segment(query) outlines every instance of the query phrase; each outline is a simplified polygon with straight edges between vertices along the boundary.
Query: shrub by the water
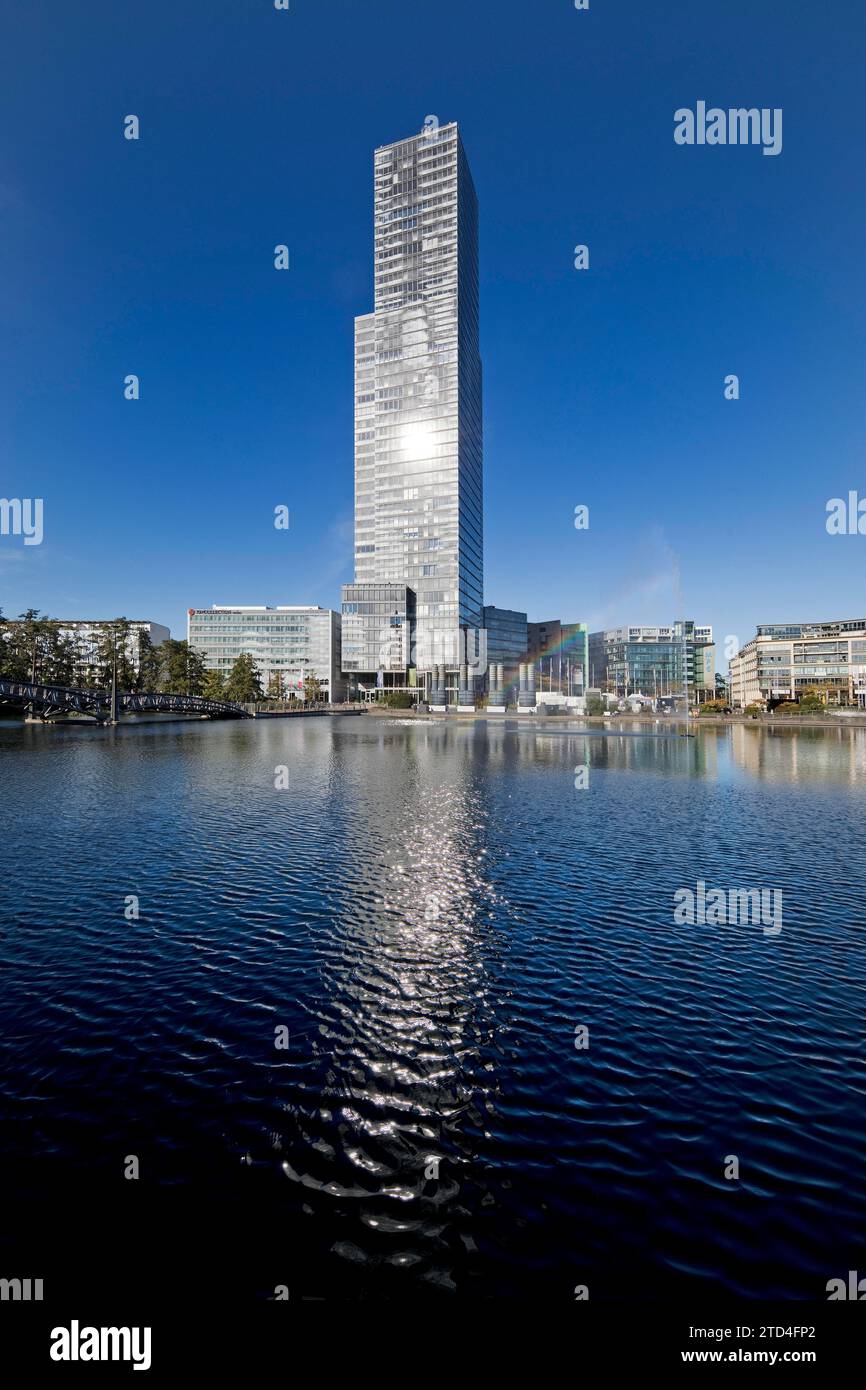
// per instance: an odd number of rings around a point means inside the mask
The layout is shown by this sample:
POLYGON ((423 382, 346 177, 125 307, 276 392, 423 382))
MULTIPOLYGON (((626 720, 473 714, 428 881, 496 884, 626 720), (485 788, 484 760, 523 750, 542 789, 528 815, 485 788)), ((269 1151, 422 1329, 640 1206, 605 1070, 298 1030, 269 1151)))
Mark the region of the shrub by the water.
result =
POLYGON ((409 692, 393 692, 383 696, 381 702, 388 707, 398 709, 405 710, 413 708, 416 699, 409 692))

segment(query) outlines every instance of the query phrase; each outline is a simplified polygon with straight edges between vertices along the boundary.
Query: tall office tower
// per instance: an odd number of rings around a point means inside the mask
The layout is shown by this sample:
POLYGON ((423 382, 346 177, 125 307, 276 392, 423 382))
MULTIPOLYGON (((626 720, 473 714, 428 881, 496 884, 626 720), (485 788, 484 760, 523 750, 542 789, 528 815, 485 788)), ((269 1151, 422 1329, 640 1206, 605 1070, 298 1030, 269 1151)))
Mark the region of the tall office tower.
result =
MULTIPOLYGON (((405 585, 415 593, 414 663, 419 670, 429 670, 434 661, 457 665, 460 626, 479 626, 483 597, 482 396, 478 304, 478 222, 476 194, 456 123, 440 126, 430 117, 420 134, 375 151, 375 312, 355 319, 355 582, 350 602, 359 603, 359 586, 369 587, 368 626, 388 627, 374 586, 405 585)), ((359 640, 359 655, 371 643, 359 640)))

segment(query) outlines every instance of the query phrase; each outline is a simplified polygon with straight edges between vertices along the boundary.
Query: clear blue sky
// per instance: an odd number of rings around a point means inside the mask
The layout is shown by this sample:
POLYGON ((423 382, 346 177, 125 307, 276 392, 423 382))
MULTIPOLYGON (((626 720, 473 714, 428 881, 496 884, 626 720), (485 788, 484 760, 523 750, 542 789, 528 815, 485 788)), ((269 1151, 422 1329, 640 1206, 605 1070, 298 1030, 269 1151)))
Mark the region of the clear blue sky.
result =
POLYGON ((0 536, 0 604, 8 615, 32 605, 57 616, 148 616, 184 636, 186 607, 225 603, 339 603, 339 585, 352 577, 352 316, 372 309, 372 149, 421 129, 426 114, 459 121, 481 203, 482 348, 485 378, 486 601, 596 626, 693 616, 745 641, 758 622, 866 613, 866 537, 828 537, 825 501, 866 485, 864 306, 866 9, 861 0, 594 0, 584 14, 569 0, 294 0, 286 14, 267 0, 1 1, 0 79, 0 496, 45 498, 44 544, 0 536), (784 146, 775 159, 752 147, 677 147, 674 110, 708 104, 784 108, 784 146), (573 529, 574 504, 590 505, 590 532, 573 529), (574 271, 574 244, 590 245, 590 271, 574 271), (273 247, 290 246, 292 270, 273 270, 273 247), (141 401, 123 400, 123 378, 140 375, 141 401), (724 400, 725 374, 740 375, 741 400, 724 400), (290 506, 290 532, 273 529, 273 507, 290 506), (127 113, 142 121, 137 144, 121 136, 127 113))

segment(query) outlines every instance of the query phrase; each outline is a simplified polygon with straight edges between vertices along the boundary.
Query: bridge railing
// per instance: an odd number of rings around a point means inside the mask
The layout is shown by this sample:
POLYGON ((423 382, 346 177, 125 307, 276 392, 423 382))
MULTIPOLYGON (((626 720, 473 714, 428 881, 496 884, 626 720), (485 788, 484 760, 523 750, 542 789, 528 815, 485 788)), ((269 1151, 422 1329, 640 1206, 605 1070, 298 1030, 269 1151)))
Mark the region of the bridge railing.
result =
MULTIPOLYGON (((48 712, 70 711, 90 714, 98 718, 101 714, 111 712, 111 691, 100 688, 81 688, 0 679, 0 702, 37 706, 48 712)), ((118 705, 122 712, 162 711, 180 713, 195 713, 243 718, 249 716, 243 706, 232 701, 213 701, 203 697, 156 692, 118 692, 118 705)))
POLYGON ((0 679, 0 698, 5 702, 10 701, 43 705, 47 707, 68 708, 85 711, 97 709, 103 701, 107 703, 109 696, 100 690, 0 679))
POLYGON ((228 714, 243 717, 248 712, 243 705, 229 701, 215 701, 199 696, 178 695, 155 692, 130 692, 120 695, 121 708, 130 711, 161 711, 212 714, 228 714))

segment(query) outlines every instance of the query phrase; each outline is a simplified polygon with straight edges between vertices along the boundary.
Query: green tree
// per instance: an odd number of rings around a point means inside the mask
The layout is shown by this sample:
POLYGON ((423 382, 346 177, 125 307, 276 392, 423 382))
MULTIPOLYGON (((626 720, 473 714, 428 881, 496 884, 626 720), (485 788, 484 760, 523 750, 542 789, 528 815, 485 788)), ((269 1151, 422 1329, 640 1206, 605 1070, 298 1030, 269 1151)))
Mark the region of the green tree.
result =
POLYGON ((264 694, 258 670, 251 655, 245 653, 238 656, 233 665, 225 689, 225 698, 240 703, 254 703, 264 699, 264 694))
POLYGON ((206 675, 203 655, 196 649, 187 645, 187 670, 186 693, 190 695, 199 696, 202 692, 206 675))
POLYGON ((323 689, 319 680, 314 674, 310 672, 305 676, 304 685, 304 696, 307 702, 312 703, 320 703, 323 699, 323 689))
POLYGON ((39 651, 41 642, 44 637, 46 620, 39 618, 39 610, 30 609, 20 614, 17 621, 9 624, 4 653, 3 674, 7 679, 19 681, 30 681, 32 673, 35 644, 37 663, 37 679, 40 679, 39 664, 39 651))
POLYGON ((590 696, 587 700, 586 708, 588 716, 600 716, 604 714, 605 708, 605 704, 601 697, 597 696, 590 696))
POLYGON ((52 623, 46 637, 46 644, 42 656, 41 666, 38 664, 39 679, 46 683, 69 686, 74 684, 76 655, 77 648, 74 639, 62 633, 59 624, 52 623))
POLYGON ((57 621, 40 616, 37 609, 23 612, 15 623, 0 618, 0 674, 9 679, 28 681, 32 679, 35 666, 35 678, 38 683, 68 685, 73 683, 74 669, 74 645, 68 637, 64 636, 57 621))
POLYGON ((164 693, 184 695, 200 695, 203 689, 205 677, 204 661, 201 655, 195 648, 191 648, 185 639, 178 640, 169 638, 164 641, 157 650, 160 658, 160 690, 164 693))
POLYGON ((143 631, 139 635, 139 667, 136 687, 139 691, 148 692, 158 692, 161 687, 162 665, 162 646, 154 647, 148 633, 143 631))
POLYGON ((699 716, 710 716, 719 715, 723 713, 726 706, 723 700, 705 701, 699 708, 699 716))
POLYGON ((415 698, 410 692, 403 692, 395 691, 387 693, 382 697, 381 702, 384 705, 391 708, 406 710, 413 708, 415 704, 415 698))
POLYGON ((801 713, 823 713, 829 702, 830 687, 815 687, 806 687, 802 692, 799 704, 801 713))
POLYGON ((205 698, 211 700, 222 700, 226 698, 224 677, 219 670, 205 670, 201 694, 205 698))
POLYGON ((286 683, 284 674, 277 672, 272 672, 269 678, 267 690, 267 695, 269 700, 280 701, 284 701, 286 697, 286 683))
POLYGON ((185 689, 187 670, 187 656, 186 643, 180 640, 168 638, 158 648, 160 665, 159 674, 159 688, 162 693, 181 694, 187 693, 185 689))
POLYGON ((116 650, 117 672, 117 682, 120 689, 129 691, 135 688, 137 676, 135 663, 131 654, 134 646, 133 631, 130 621, 123 616, 101 625, 97 639, 94 659, 95 669, 94 674, 96 686, 107 688, 111 685, 114 655, 116 650))
POLYGON ((35 675, 36 682, 44 684, 73 685, 76 677, 75 643, 64 634, 58 621, 39 616, 38 610, 26 610, 15 622, 4 619, 0 612, 0 674, 8 679, 28 681, 35 675))

